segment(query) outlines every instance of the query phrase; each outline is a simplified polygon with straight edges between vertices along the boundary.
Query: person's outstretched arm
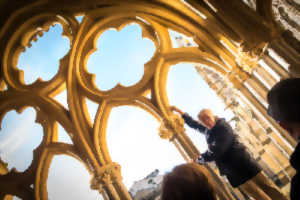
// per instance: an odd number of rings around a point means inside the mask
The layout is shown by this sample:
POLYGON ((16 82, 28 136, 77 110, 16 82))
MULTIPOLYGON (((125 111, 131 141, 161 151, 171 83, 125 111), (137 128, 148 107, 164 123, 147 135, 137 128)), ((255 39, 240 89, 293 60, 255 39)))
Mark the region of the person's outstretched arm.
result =
POLYGON ((175 111, 179 113, 181 115, 185 122, 188 126, 201 132, 205 132, 206 130, 206 129, 202 124, 195 120, 190 116, 186 113, 185 113, 178 108, 174 106, 172 106, 171 109, 171 111, 175 111))

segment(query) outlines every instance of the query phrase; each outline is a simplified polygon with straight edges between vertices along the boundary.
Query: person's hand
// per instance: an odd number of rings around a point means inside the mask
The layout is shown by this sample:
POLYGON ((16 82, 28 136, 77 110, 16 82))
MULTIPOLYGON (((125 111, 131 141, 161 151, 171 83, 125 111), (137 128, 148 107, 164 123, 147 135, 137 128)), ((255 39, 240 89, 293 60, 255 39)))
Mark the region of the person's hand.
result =
POLYGON ((196 159, 196 163, 201 164, 199 165, 204 165, 205 163, 205 161, 203 157, 201 156, 200 156, 196 159))
POLYGON ((175 111, 176 112, 180 114, 180 115, 184 114, 184 112, 180 110, 180 109, 175 106, 170 106, 170 109, 173 113, 175 111))
POLYGON ((198 154, 196 155, 194 155, 192 159, 194 161, 192 162, 197 162, 197 160, 200 155, 198 154))

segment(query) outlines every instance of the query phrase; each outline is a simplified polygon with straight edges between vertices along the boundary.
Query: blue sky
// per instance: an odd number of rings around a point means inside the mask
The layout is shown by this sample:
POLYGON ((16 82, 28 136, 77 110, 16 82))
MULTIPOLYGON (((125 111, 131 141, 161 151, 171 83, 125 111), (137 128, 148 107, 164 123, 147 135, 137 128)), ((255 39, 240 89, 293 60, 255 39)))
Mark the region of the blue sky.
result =
MULTIPOLYGON (((163 174, 184 161, 173 145, 167 141, 159 138, 158 131, 159 124, 148 112, 129 106, 122 106, 112 110, 107 129, 107 142, 112 159, 121 165, 125 185, 129 188, 135 180, 143 178, 151 172, 158 168, 163 174)), ((96 74, 96 85, 103 90, 109 90, 119 82, 127 87, 138 82, 143 74, 143 64, 150 60, 155 50, 154 44, 148 39, 142 39, 140 26, 136 25, 128 25, 119 32, 115 30, 108 30, 103 33, 98 40, 98 50, 90 56, 88 63, 88 72, 96 74)), ((2 129, 0 133, 0 157, 9 164, 9 168, 16 167, 19 171, 23 171, 29 166, 32 159, 32 150, 40 144, 42 137, 42 127, 35 123, 35 112, 33 108, 28 108, 22 114, 18 114, 14 111, 7 113, 2 123, 2 129)), ((180 64, 171 67, 167 82, 167 91, 170 104, 175 105, 195 117, 201 108, 210 108, 218 115, 229 119, 233 115, 228 111, 224 112, 224 106, 221 101, 196 72, 192 64, 180 64)), ((30 84, 40 77, 44 80, 49 80, 54 76, 58 69, 59 58, 63 57, 69 50, 69 40, 61 36, 62 30, 60 25, 56 25, 35 42, 19 57, 18 68, 24 70, 25 83, 30 84)), ((50 168, 50 172, 48 180, 48 191, 50 200, 61 199, 99 199, 98 193, 89 189, 90 176, 81 163, 73 158, 66 156, 55 156, 50 168)), ((198 133, 186 127, 187 132, 202 153, 207 147, 204 138, 198 133)), ((59 125, 59 141, 72 143, 63 128, 59 125)), ((88 101, 88 110, 93 120, 97 107, 95 103, 88 101)), ((67 108, 65 91, 54 98, 67 108)))

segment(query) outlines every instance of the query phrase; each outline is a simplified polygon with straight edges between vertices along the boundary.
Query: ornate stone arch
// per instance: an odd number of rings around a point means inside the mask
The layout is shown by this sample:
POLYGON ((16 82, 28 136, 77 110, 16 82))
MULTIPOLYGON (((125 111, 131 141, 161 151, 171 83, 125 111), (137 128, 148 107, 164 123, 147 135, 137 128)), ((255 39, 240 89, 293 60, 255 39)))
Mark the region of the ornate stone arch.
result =
MULTIPOLYGON (((165 88, 169 67, 179 62, 190 62, 203 64, 212 68, 224 76, 238 89, 244 92, 247 96, 259 109, 269 121, 264 109, 242 84, 247 80, 255 86, 260 87, 257 80, 253 78, 252 71, 256 69, 258 59, 264 56, 265 47, 268 42, 262 33, 274 36, 274 27, 264 24, 265 20, 259 23, 260 16, 252 14, 255 18, 255 22, 261 29, 257 38, 250 34, 248 36, 239 21, 228 25, 228 21, 223 22, 209 4, 202 2, 198 4, 193 1, 186 1, 195 6, 194 10, 181 1, 175 0, 171 2, 162 0, 152 1, 133 1, 129 0, 121 1, 98 0, 94 1, 45 1, 41 0, 33 3, 24 4, 16 9, 0 23, 4 25, 0 31, 0 59, 1 63, 0 90, 0 120, 9 110, 22 108, 28 106, 33 106, 38 114, 37 121, 41 123, 44 128, 44 137, 40 146, 36 149, 33 162, 25 173, 10 172, 0 176, 0 197, 10 194, 16 195, 24 199, 47 199, 46 181, 51 159, 54 154, 68 154, 83 162, 93 177, 91 187, 105 193, 112 199, 131 199, 121 180, 120 166, 111 160, 105 141, 106 126, 110 111, 114 107, 122 105, 130 105, 137 106, 145 110, 162 122, 161 137, 170 140, 181 149, 187 161, 200 153, 184 132, 183 124, 180 118, 170 112, 165 88), (93 75, 88 73, 86 65, 88 58, 96 48, 96 41, 102 32, 110 28, 121 29, 129 23, 136 23, 142 27, 143 35, 153 41, 156 47, 155 53, 150 61, 145 64, 143 78, 136 84, 129 87, 119 85, 108 91, 102 91, 95 86, 93 75), (63 34, 70 39, 70 50, 65 57, 60 60, 60 67, 58 73, 49 81, 38 80, 30 85, 26 85, 23 80, 23 74, 16 66, 20 53, 30 46, 31 41, 42 35, 53 23, 60 23, 63 27, 63 34), (199 47, 184 47, 176 49, 172 47, 168 29, 175 30, 193 38, 199 47), (58 121, 65 128, 73 141, 72 145, 58 143, 55 135, 57 131, 55 125, 58 121), (85 98, 89 98, 99 105, 95 121, 91 121, 88 115, 85 98), (53 99, 63 89, 67 89, 68 110, 53 99), (75 18, 76 14, 85 14, 83 21, 79 24, 75 18), (146 98, 146 94, 151 92, 151 98, 146 98), (30 184, 34 184, 34 189, 29 189, 30 184), (202 12, 201 16, 195 10, 202 12)), ((228 191, 224 190, 224 183, 211 171, 216 184, 219 186, 218 193, 221 197, 234 198, 228 191)), ((273 126, 280 130, 288 142, 293 146, 295 142, 272 122, 273 126)), ((290 73, 277 66, 277 70, 284 76, 288 77, 290 73)))

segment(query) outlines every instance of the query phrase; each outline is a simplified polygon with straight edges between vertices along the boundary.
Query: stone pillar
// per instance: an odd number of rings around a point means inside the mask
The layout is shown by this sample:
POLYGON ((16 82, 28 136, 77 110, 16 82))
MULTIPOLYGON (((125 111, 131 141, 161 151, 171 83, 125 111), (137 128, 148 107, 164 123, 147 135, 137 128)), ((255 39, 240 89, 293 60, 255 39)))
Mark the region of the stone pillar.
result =
POLYGON ((189 162, 190 160, 184 151, 175 139, 174 139, 172 140, 171 140, 173 144, 174 144, 176 148, 182 156, 186 162, 189 162))
POLYGON ((280 76, 280 79, 285 79, 289 77, 289 75, 288 71, 287 71, 275 60, 269 55, 268 51, 266 51, 265 50, 264 55, 262 58, 265 63, 280 76))
POLYGON ((260 102, 262 103, 266 103, 262 105, 265 105, 267 102, 267 95, 268 89, 260 82, 256 79, 257 78, 252 77, 248 79, 247 78, 246 84, 249 84, 250 87, 254 89, 257 94, 258 94, 262 101, 260 102))
POLYGON ((262 120, 259 122, 263 123, 264 121, 268 121, 268 123, 274 127, 279 131, 280 131, 280 134, 290 145, 295 146, 296 144, 295 140, 285 131, 272 119, 267 114, 266 109, 247 88, 243 85, 241 87, 240 85, 239 91, 240 91, 242 95, 244 95, 247 100, 252 104, 252 109, 264 118, 266 120, 262 120))
POLYGON ((257 74, 259 76, 265 81, 266 85, 268 88, 269 89, 277 82, 275 78, 265 69, 264 68, 264 67, 258 64, 259 65, 255 68, 253 72, 253 76, 255 76, 257 74))
POLYGON ((109 199, 120 200, 131 200, 131 197, 128 192, 126 188, 122 182, 121 171, 120 167, 121 166, 116 163, 111 163, 101 167, 98 173, 92 178, 91 183, 91 188, 99 191, 100 194, 104 194, 104 198, 106 198, 106 193, 109 198, 109 199))
POLYGON ((295 77, 300 77, 300 56, 298 52, 288 44, 284 41, 284 39, 280 37, 280 38, 277 39, 271 42, 269 46, 283 59, 289 64, 289 72, 290 76, 295 77))
MULTIPOLYGON (((293 33, 289 30, 287 30, 283 32, 282 35, 282 39, 291 47, 297 52, 300 53, 300 41, 296 39, 293 35, 293 33)), ((300 12, 299 12, 295 15, 300 15, 300 12)))
POLYGON ((280 184, 284 187, 288 184, 289 184, 290 177, 294 176, 294 171, 291 167, 288 160, 289 155, 292 151, 292 148, 285 139, 273 131, 273 129, 268 125, 266 121, 261 118, 262 115, 257 115, 256 119, 258 120, 259 124, 263 130, 264 134, 267 136, 267 140, 262 141, 263 147, 260 152, 260 156, 277 175, 277 177, 280 181, 280 184))
POLYGON ((131 200, 131 198, 130 194, 129 194, 127 189, 121 180, 117 180, 114 184, 115 188, 118 192, 119 196, 120 194, 120 199, 123 200, 123 199, 126 200, 131 200))
POLYGON ((159 129, 159 134, 162 139, 168 139, 171 141, 175 139, 182 148, 183 149, 184 149, 187 155, 190 159, 196 158, 199 154, 199 152, 195 152, 193 147, 190 146, 189 142, 186 141, 183 135, 183 134, 185 131, 184 126, 184 122, 182 118, 180 116, 176 115, 172 115, 170 119, 169 120, 165 119, 163 120, 161 125, 159 129))
MULTIPOLYGON (((8 173, 7 163, 3 162, 0 157, 0 175, 3 175, 8 173)), ((4 200, 13 200, 13 196, 11 195, 5 195, 3 199, 4 200)), ((2 197, 0 193, 0 195, 0 200, 2 197)))

